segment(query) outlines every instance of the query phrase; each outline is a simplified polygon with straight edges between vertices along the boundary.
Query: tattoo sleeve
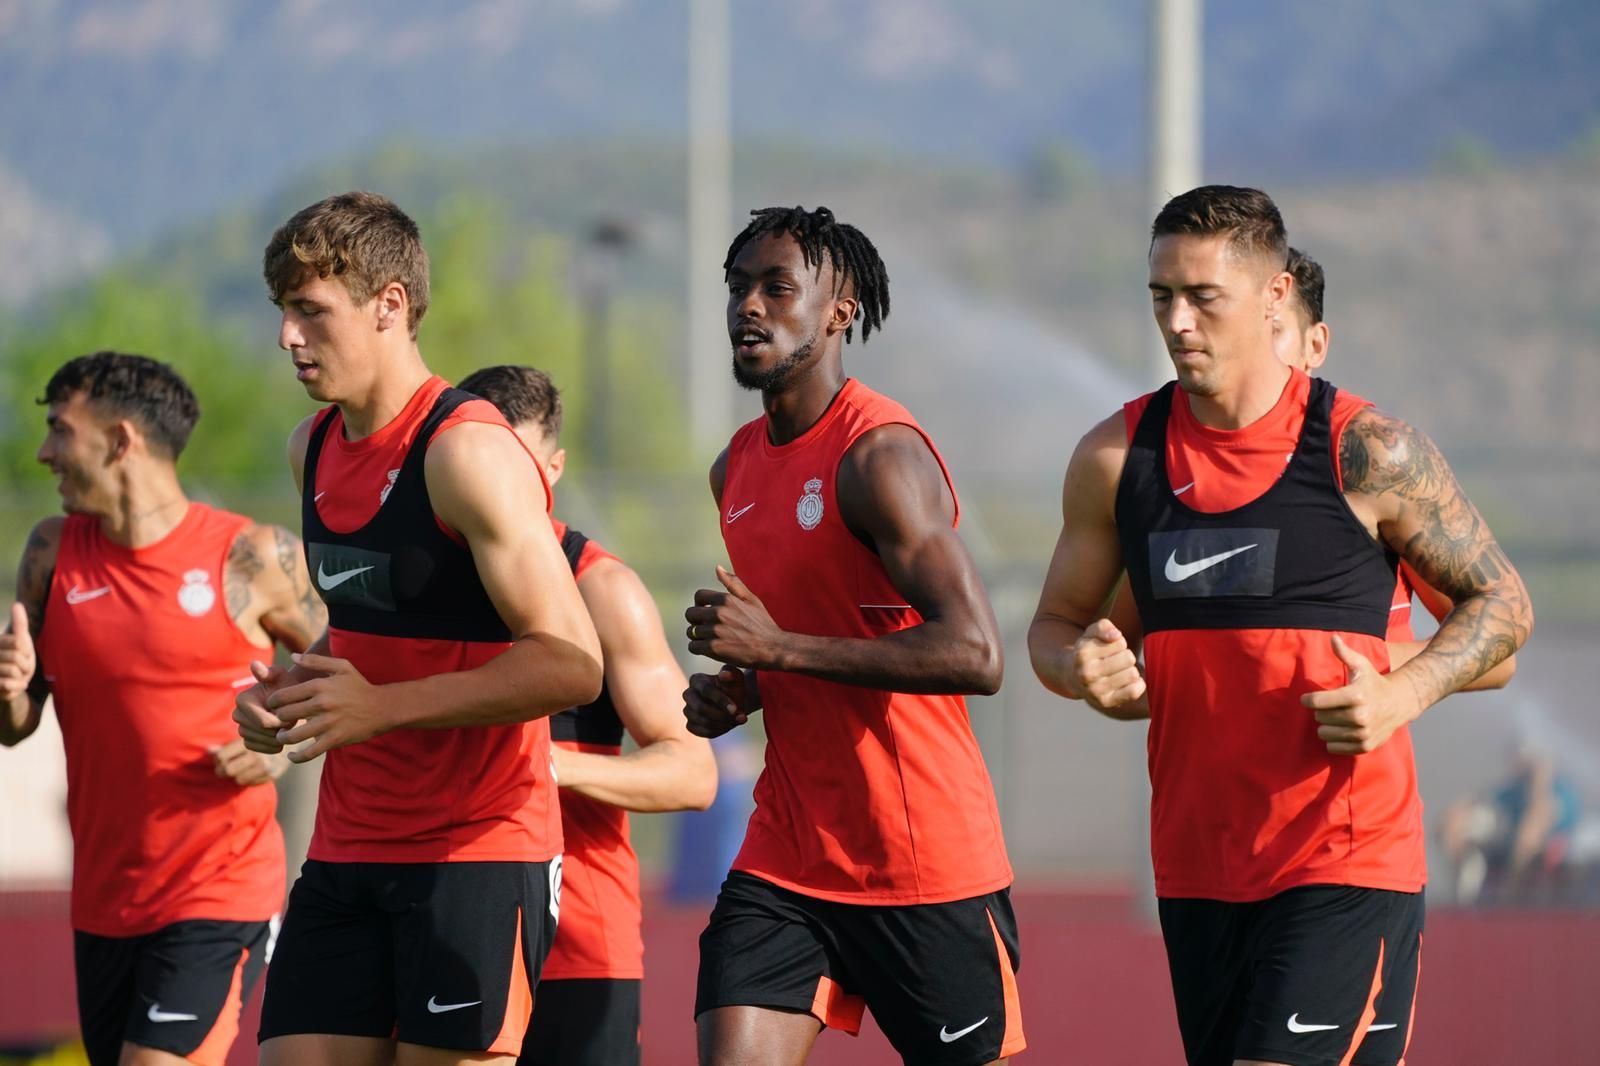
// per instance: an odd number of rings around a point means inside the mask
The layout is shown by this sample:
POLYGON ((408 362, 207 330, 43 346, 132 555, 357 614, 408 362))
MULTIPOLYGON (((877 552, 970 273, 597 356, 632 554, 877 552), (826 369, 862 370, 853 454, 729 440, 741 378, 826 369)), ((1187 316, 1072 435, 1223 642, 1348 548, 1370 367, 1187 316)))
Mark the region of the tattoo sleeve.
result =
MULTIPOLYGON (((19 565, 16 586, 17 600, 22 603, 27 614, 30 632, 37 648, 42 635, 47 601, 54 570, 55 546, 51 538, 44 533, 41 526, 31 532, 19 565)), ((35 703, 42 704, 48 695, 49 689, 42 665, 36 668, 28 689, 29 696, 35 703)))
POLYGON ((1377 506, 1380 534, 1431 586, 1450 597, 1455 605, 1423 652, 1395 673, 1409 679, 1423 708, 1483 675, 1522 646, 1532 632, 1533 612, 1525 586, 1473 504, 1466 497, 1440 452, 1427 436, 1401 421, 1369 408, 1353 417, 1340 441, 1340 461, 1346 494, 1367 498, 1377 506))
POLYGON ((226 606, 230 616, 235 622, 239 621, 252 602, 252 584, 265 568, 265 564, 251 539, 251 531, 246 530, 239 533, 233 541, 224 569, 224 589, 226 606))
POLYGON ((293 601, 291 608, 272 613, 272 635, 297 650, 303 650, 327 629, 327 615, 325 606, 312 587, 309 574, 303 564, 303 556, 298 539, 286 529, 274 525, 273 532, 277 563, 292 593, 293 601))

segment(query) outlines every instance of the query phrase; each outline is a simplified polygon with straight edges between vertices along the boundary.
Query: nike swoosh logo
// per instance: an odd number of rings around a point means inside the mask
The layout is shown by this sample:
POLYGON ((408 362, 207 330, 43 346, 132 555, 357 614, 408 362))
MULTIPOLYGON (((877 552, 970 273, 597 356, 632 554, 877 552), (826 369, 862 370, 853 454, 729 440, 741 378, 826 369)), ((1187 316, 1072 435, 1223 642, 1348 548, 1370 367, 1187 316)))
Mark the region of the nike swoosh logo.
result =
POLYGON ((1176 583, 1184 581, 1234 556, 1257 547, 1257 544, 1252 544, 1182 564, 1177 562, 1175 549, 1169 556, 1164 568, 1164 575, 1168 581, 1176 583))
POLYGON ((1172 490, 1174 496, 1178 496, 1183 494, 1194 486, 1195 482, 1191 480, 1191 482, 1179 488, 1176 488, 1172 490))
POLYGON ((977 1022, 954 1033, 948 1032, 947 1028, 942 1026, 939 1035, 941 1042, 949 1043, 959 1039, 972 1032, 990 1019, 986 1016, 977 1022))
POLYGON ((314 503, 318 501, 327 494, 326 489, 324 491, 316 494, 313 499, 314 503))
POLYGON ((726 516, 726 522, 730 524, 737 520, 742 515, 755 506, 754 501, 737 511, 729 511, 726 516))
POLYGON ((360 574, 373 569, 375 566, 370 565, 329 575, 324 571, 323 564, 319 562, 317 577, 320 588, 325 591, 331 590, 360 574))
POLYGON ((111 591, 111 587, 107 586, 92 590, 84 591, 75 586, 66 595, 66 602, 71 605, 79 604, 96 599, 107 594, 111 591))
POLYGON ((165 1023, 170 1022, 193 1021, 197 1020, 197 1015, 190 1013, 167 1012, 159 1009, 159 1004, 152 1004, 147 1013, 148 1020, 153 1023, 165 1023))
POLYGON ((429 1012, 435 1014, 453 1011, 480 1004, 482 1000, 451 1004, 438 1004, 435 997, 431 997, 426 1005, 429 1012))
POLYGON ((1304 1033, 1335 1030, 1340 1027, 1335 1024, 1313 1024, 1299 1023, 1297 1011, 1287 1020, 1287 1027, 1291 1033, 1304 1033))
POLYGON ((1388 1023, 1384 1024, 1374 1024, 1369 1026, 1367 1032, 1373 1032, 1394 1029, 1398 1027, 1398 1023, 1388 1023))

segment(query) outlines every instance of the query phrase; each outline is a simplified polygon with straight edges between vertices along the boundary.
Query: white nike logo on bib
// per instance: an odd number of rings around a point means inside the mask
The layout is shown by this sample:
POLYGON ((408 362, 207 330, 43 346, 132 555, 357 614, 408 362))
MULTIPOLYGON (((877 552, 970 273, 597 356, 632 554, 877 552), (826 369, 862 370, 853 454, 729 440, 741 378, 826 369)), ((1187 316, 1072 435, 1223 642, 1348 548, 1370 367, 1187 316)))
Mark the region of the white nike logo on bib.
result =
POLYGON ((325 591, 335 588, 358 575, 375 568, 371 565, 350 570, 342 571, 332 575, 326 574, 322 563, 319 563, 317 576, 319 587, 325 591))
POLYGON ((1167 580, 1175 583, 1184 581, 1234 556, 1257 547, 1256 543, 1245 546, 1190 562, 1178 563, 1176 559, 1176 549, 1170 554, 1164 568, 1164 575, 1167 580))

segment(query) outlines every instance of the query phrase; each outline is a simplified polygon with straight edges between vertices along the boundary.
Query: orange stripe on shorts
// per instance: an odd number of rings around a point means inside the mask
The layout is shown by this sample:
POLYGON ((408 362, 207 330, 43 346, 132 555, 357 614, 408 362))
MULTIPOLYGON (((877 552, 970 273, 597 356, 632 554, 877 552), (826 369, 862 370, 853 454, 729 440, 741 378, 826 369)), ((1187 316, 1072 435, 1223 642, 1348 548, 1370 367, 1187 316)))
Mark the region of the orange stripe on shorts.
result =
POLYGON ((1010 959, 1010 955, 994 921, 992 914, 986 911, 996 945, 998 964, 1000 968, 1003 991, 1005 1015, 1005 1026, 1000 1057, 1005 1058, 1023 1051, 1028 1046, 1022 1027, 1020 1000, 1015 976, 1010 959))
POLYGON ((493 1053, 517 1055, 521 1052, 523 1040, 530 1021, 533 1004, 533 991, 529 983, 523 947, 523 915, 520 906, 517 911, 513 958, 511 964, 503 1023, 499 1033, 486 1051, 493 1053))
POLYGON ((242 1007, 242 976, 248 953, 247 949, 241 949, 239 961, 234 968, 228 994, 211 1029, 198 1047, 186 1057, 189 1061, 202 1066, 223 1066, 238 1034, 242 1007))
POLYGON ((825 974, 818 978, 818 984, 809 1012, 826 1026, 854 1036, 858 1035, 866 1004, 862 998, 849 992, 825 974))
POLYGON ((1353 1040, 1340 1062, 1339 1066, 1349 1066, 1366 1035, 1369 1027, 1376 1018, 1375 1002, 1382 987, 1382 974, 1385 944, 1380 938, 1378 957, 1375 967, 1368 997, 1354 1034, 1353 1040))

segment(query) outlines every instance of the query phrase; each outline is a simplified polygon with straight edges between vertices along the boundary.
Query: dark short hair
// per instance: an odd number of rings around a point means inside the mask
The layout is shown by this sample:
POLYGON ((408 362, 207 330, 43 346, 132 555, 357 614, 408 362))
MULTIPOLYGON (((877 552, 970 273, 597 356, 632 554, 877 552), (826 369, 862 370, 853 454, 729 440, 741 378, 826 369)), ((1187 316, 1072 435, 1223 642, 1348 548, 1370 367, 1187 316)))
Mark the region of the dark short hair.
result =
POLYGON ((461 381, 457 387, 493 403, 512 426, 528 422, 537 423, 545 436, 553 442, 559 438, 563 415, 560 393, 546 372, 531 367, 511 365, 501 365, 476 370, 461 381))
POLYGON ((45 405, 65 402, 79 392, 100 409, 136 422, 149 440, 174 460, 181 454, 200 415, 200 406, 192 390, 170 366, 143 356, 109 351, 101 351, 71 359, 53 374, 39 403, 45 405))
POLYGON ((263 254, 263 274, 273 302, 279 302, 286 291, 301 284, 309 273, 321 278, 338 277, 355 303, 364 305, 386 285, 398 281, 406 288, 408 300, 408 329, 413 338, 429 304, 429 264, 416 223, 390 199, 371 192, 353 191, 324 199, 298 212, 274 232, 263 254))
POLYGON ((828 208, 820 206, 811 212, 798 205, 793 208, 773 207, 751 210, 752 219, 731 243, 723 264, 725 280, 741 250, 751 242, 770 235, 787 234, 797 240, 806 264, 820 271, 823 257, 828 257, 840 292, 847 282, 853 286, 858 305, 855 317, 845 331, 845 343, 852 341, 855 321, 861 321, 863 345, 874 330, 880 329, 890 310, 889 281, 886 267, 873 243, 855 226, 838 221, 828 208))
POLYGON ((1229 234, 1231 246, 1240 255, 1266 255, 1281 264, 1285 261, 1287 246, 1286 230, 1280 212, 1270 197, 1259 189, 1220 185, 1196 187, 1170 199, 1156 216, 1151 229, 1151 243, 1164 236, 1185 234, 1204 236, 1229 234))
POLYGON ((1293 275, 1294 281, 1293 291, 1307 325, 1314 325, 1322 321, 1325 283, 1325 273, 1321 265, 1314 259, 1297 248, 1290 247, 1285 270, 1293 275))

